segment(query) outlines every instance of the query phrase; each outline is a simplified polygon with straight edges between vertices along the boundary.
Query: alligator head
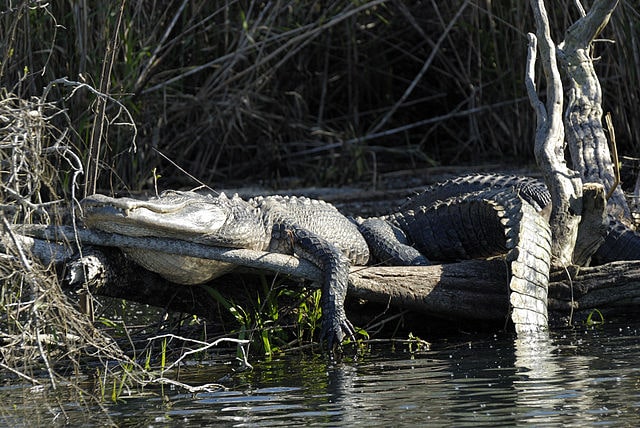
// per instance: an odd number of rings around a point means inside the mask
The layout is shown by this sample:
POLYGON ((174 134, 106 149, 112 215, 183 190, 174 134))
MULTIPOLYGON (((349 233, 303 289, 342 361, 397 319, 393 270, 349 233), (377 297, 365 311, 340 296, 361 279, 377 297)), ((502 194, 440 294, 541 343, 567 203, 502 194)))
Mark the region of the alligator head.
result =
POLYGON ((87 197, 81 203, 85 223, 88 227, 112 233, 117 233, 130 236, 145 236, 178 239, 205 244, 226 247, 260 249, 264 247, 267 240, 261 219, 255 213, 255 208, 236 196, 229 198, 223 193, 216 197, 191 192, 167 191, 159 197, 146 200, 141 200, 130 198, 114 198, 98 194, 87 197))
MULTIPOLYGON (((222 193, 217 197, 190 192, 168 191, 158 197, 147 200, 141 200, 130 198, 114 198, 98 194, 87 197, 81 203, 85 225, 90 228, 129 236, 169 238, 209 245, 234 248, 263 249, 268 245, 268 238, 260 216, 256 214, 255 208, 236 196, 229 198, 222 193)), ((159 273, 167 279, 182 284, 193 284, 202 283, 229 271, 233 265, 216 261, 139 249, 125 249, 126 253, 146 269, 159 273)))

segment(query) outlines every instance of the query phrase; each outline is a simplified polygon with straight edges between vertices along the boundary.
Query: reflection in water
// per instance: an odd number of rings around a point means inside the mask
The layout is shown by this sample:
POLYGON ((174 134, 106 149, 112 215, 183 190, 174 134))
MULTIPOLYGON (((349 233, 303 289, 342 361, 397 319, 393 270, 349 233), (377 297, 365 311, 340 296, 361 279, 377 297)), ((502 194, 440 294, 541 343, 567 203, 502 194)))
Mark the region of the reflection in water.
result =
POLYGON ((335 414, 331 421, 337 424, 351 425, 357 423, 357 415, 348 410, 358 408, 358 402, 354 393, 354 380, 357 375, 357 369, 354 365, 339 364, 329 368, 327 372, 328 383, 327 388, 327 395, 328 401, 335 414))
MULTIPOLYGON (((423 425, 450 426, 585 425, 637 425, 640 408, 640 335, 638 326, 608 326, 603 329, 568 330, 533 340, 516 340, 511 336, 471 336, 433 343, 432 350, 415 353, 398 345, 392 353, 389 344, 379 345, 360 361, 331 365, 322 357, 300 355, 267 362, 256 362, 254 371, 233 374, 224 391, 188 394, 164 390, 168 397, 164 401, 160 394, 128 399, 125 403, 108 407, 114 420, 119 425, 148 426, 167 423, 185 426, 199 426, 217 423, 229 426, 356 426, 423 425)), ((44 405, 44 397, 0 387, 0 399, 6 403, 20 402, 20 409, 25 415, 31 413, 29 420, 2 413, 2 421, 28 426, 28 420, 54 421, 49 410, 56 405, 44 405)), ((186 369, 181 372, 181 381, 193 384, 216 382, 230 372, 223 365, 186 369)), ((86 421, 70 400, 64 408, 69 423, 86 421)))
POLYGON ((549 422, 555 417, 554 413, 562 409, 567 397, 565 393, 567 386, 559 382, 563 375, 563 370, 554 356, 555 346, 548 334, 544 333, 538 337, 524 339, 518 338, 514 340, 515 360, 514 365, 519 376, 515 379, 513 384, 516 392, 516 406, 523 410, 521 418, 522 422, 536 423, 549 422))
MULTIPOLYGON (((597 330, 585 331, 585 338, 580 338, 561 336, 557 338, 542 337, 535 340, 515 340, 514 347, 516 357, 515 363, 519 376, 513 383, 517 394, 517 407, 521 416, 519 421, 536 424, 552 422, 568 425, 607 420, 616 420, 625 414, 621 410, 631 404, 630 420, 635 420, 639 412, 637 383, 638 339, 637 330, 631 329, 635 335, 630 336, 611 333, 601 336, 597 330), (611 360, 631 351, 634 357, 621 367, 611 364, 611 360), (609 342, 609 346, 602 347, 601 339, 609 342), (631 402, 626 399, 634 396, 637 398, 631 402)), ((623 328, 618 328, 618 333, 624 332, 623 328)))

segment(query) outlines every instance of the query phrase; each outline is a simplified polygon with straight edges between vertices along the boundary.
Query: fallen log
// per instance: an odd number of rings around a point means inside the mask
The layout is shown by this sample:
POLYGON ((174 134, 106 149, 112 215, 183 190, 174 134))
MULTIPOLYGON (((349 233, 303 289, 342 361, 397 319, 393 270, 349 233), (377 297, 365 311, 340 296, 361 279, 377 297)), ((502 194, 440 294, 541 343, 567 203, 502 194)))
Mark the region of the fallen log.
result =
MULTIPOLYGON (((87 283, 90 292, 100 295, 122 298, 211 318, 219 315, 216 301, 205 287, 177 285, 137 266, 114 247, 134 246, 161 250, 169 248, 181 254, 232 262, 244 266, 239 271, 253 276, 257 271, 312 283, 320 278, 320 271, 309 262, 287 255, 239 249, 225 249, 167 239, 128 237, 60 227, 32 227, 21 231, 59 241, 73 242, 75 238, 94 246, 91 252, 86 246, 82 256, 66 262, 68 283, 78 288, 87 283)), ((441 318, 460 320, 507 320, 509 315, 508 267, 502 259, 488 260, 471 260, 455 263, 422 267, 400 267, 354 266, 351 270, 348 297, 394 306, 441 318)), ((640 261, 612 263, 600 266, 552 272, 549 288, 549 311, 552 318, 564 324, 582 320, 595 308, 604 313, 627 312, 640 304, 640 261)), ((222 288, 227 293, 233 293, 238 281, 238 277, 226 276, 212 281, 209 285, 222 288)), ((39 241, 32 248, 42 249, 47 247, 40 238, 21 236, 22 242, 39 241)), ((48 249, 44 255, 51 257, 48 249)))
MULTIPOLYGON (((502 260, 470 260, 450 264, 421 267, 352 267, 347 298, 356 298, 422 313, 430 316, 460 321, 469 320, 507 321, 509 317, 509 303, 508 272, 502 260)), ((628 314, 630 310, 640 305, 640 261, 618 262, 596 267, 583 268, 572 279, 563 272, 556 272, 555 279, 549 286, 549 312, 556 325, 565 325, 583 321, 594 309, 606 314, 628 314)), ((216 309, 218 303, 203 286, 187 286, 173 284, 156 274, 141 269, 116 250, 110 250, 96 264, 102 274, 95 276, 104 280, 90 282, 90 291, 94 294, 128 299, 172 310, 196 314, 213 320, 220 314, 216 309)), ((251 281, 246 275, 254 276, 257 270, 240 270, 243 280, 234 273, 217 279, 207 285, 221 288, 222 293, 232 297, 239 281, 251 281)), ((302 260, 286 260, 291 265, 302 260)), ((306 265, 301 271, 316 269, 306 265)), ((294 279, 304 279, 291 274, 285 274, 294 279)), ((285 259, 296 259, 285 255, 278 255, 285 259)))

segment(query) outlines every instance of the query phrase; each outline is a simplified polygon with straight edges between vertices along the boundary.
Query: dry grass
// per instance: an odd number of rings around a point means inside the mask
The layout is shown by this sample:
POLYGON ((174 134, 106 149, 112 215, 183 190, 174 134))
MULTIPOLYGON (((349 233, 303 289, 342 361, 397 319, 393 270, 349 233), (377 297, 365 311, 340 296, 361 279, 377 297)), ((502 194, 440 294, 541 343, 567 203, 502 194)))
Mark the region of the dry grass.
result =
MULTIPOLYGON (((312 183, 335 184, 371 178, 377 172, 425 166, 504 161, 530 162, 534 128, 532 111, 524 94, 523 76, 526 51, 526 32, 533 29, 527 2, 505 1, 492 2, 461 0, 452 2, 375 0, 362 2, 222 1, 88 2, 72 3, 23 2, 1 16, 11 41, 4 49, 0 83, 20 96, 37 95, 47 83, 64 75, 116 97, 131 110, 139 130, 138 152, 131 153, 131 128, 114 127, 116 113, 100 99, 75 98, 65 106, 79 135, 77 142, 88 174, 87 185, 96 181, 101 189, 150 188, 159 175, 161 188, 195 184, 180 168, 213 187, 232 180, 275 181, 291 175, 312 183)), ((636 156, 639 125, 632 113, 638 96, 637 6, 622 1, 605 35, 616 39, 616 45, 601 44, 597 48, 607 107, 613 113, 622 153, 636 156)), ((578 17, 578 10, 568 2, 550 10, 558 42, 569 23, 578 17)), ((53 97, 69 95, 63 87, 53 97)))
POLYGON ((5 379, 12 376, 38 385, 44 383, 55 389, 61 380, 60 369, 81 373, 80 362, 88 353, 105 361, 110 360, 129 361, 126 356, 109 336, 101 333, 63 292, 52 266, 44 266, 32 260, 25 243, 13 234, 9 223, 60 223, 69 215, 65 213, 66 201, 72 200, 75 177, 82 167, 73 147, 69 145, 68 132, 53 125, 64 113, 53 104, 45 101, 46 97, 23 100, 5 91, 0 95, 0 162, 2 166, 0 188, 2 199, 2 232, 0 236, 0 245, 3 249, 0 260, 0 282, 2 286, 0 297, 0 366, 6 374, 5 379), (68 189, 69 194, 59 195, 58 189, 68 189))

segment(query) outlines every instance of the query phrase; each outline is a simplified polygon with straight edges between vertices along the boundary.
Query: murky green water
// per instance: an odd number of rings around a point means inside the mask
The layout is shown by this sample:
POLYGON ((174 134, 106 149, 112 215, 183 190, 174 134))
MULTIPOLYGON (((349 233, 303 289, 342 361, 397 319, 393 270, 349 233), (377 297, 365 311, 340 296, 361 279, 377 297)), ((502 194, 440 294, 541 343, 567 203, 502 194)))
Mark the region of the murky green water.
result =
MULTIPOLYGON (((430 350, 412 353, 406 345, 396 345, 393 352, 389 343, 374 345, 370 353, 359 361, 332 365, 320 357, 293 356, 268 362, 255 363, 253 371, 233 373, 231 365, 220 364, 184 370, 180 380, 193 384, 220 382, 225 388, 213 392, 185 393, 165 387, 163 400, 160 388, 148 388, 149 395, 131 397, 118 404, 106 404, 107 413, 118 426, 293 426, 390 426, 427 424, 457 426, 572 425, 636 426, 640 421, 640 323, 553 332, 551 340, 519 342, 508 336, 460 336, 434 343, 430 350)), ((12 387, 0 389, 0 399, 5 405, 0 423, 8 426, 57 425, 63 424, 94 426, 106 421, 97 408, 94 416, 89 416, 79 401, 67 401, 64 396, 12 387), (14 413, 9 403, 14 403, 14 413)))

